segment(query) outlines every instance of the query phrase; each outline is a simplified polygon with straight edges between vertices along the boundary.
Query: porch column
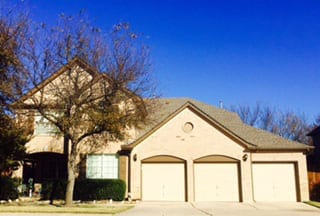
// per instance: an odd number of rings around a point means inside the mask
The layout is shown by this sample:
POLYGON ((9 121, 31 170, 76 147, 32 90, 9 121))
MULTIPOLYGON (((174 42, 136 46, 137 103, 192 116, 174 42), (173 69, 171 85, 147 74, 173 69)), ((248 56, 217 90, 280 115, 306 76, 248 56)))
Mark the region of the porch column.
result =
POLYGON ((129 185, 128 178, 128 155, 120 155, 119 158, 119 178, 125 182, 126 184, 126 194, 125 196, 127 197, 129 185))

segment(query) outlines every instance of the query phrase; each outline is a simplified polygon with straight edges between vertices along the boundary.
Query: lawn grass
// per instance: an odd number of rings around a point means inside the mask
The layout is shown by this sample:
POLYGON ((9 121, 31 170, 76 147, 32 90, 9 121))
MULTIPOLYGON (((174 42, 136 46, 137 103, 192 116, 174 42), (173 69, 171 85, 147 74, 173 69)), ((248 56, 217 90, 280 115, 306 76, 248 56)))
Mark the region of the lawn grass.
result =
POLYGON ((314 201, 306 201, 308 202, 304 202, 310 205, 315 207, 320 208, 320 202, 314 201))
POLYGON ((20 213, 24 212, 33 213, 63 213, 86 214, 111 214, 111 215, 125 211, 133 207, 133 205, 127 204, 113 204, 115 205, 107 204, 76 204, 70 207, 66 207, 62 205, 52 205, 40 203, 9 203, 5 204, 0 204, 0 213, 20 213))

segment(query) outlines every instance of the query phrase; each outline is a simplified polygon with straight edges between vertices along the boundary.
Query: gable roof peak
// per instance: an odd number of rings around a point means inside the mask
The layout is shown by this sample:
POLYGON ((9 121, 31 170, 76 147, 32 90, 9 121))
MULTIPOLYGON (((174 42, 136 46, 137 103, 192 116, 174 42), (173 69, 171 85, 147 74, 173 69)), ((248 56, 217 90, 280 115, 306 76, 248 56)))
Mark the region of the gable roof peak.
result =
POLYGON ((93 76, 98 76, 101 74, 97 69, 93 67, 80 57, 75 57, 66 64, 62 66, 57 70, 53 73, 43 80, 32 89, 29 91, 24 95, 17 100, 13 105, 14 106, 20 103, 22 103, 27 99, 43 88, 59 76, 68 70, 78 66, 88 73, 93 76))

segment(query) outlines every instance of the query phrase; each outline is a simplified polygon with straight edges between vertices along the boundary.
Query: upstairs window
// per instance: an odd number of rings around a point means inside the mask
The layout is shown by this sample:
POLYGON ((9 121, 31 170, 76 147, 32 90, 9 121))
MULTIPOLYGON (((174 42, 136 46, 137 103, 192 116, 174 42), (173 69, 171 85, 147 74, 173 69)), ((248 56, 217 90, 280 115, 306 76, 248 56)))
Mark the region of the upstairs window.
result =
POLYGON ((57 128, 53 125, 45 118, 43 116, 39 116, 39 115, 35 117, 35 129, 34 134, 37 135, 51 135, 57 132, 57 128))
POLYGON ((87 162, 86 177, 90 179, 117 179, 119 174, 118 170, 119 168, 119 163, 118 156, 113 154, 101 154, 99 155, 88 155, 87 158, 87 162))

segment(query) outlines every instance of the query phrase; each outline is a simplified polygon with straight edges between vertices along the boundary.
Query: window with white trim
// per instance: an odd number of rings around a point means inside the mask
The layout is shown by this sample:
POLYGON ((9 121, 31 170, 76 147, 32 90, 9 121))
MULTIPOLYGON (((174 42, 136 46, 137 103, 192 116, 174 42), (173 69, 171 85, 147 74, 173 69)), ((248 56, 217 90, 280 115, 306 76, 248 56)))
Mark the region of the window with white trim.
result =
POLYGON ((112 154, 94 154, 90 155, 87 155, 86 177, 90 179, 116 179, 118 178, 118 174, 119 164, 118 155, 112 154))
POLYGON ((47 120, 47 119, 42 116, 38 115, 36 115, 35 118, 35 129, 34 134, 37 135, 48 135, 53 134, 57 132, 57 128, 47 120))

